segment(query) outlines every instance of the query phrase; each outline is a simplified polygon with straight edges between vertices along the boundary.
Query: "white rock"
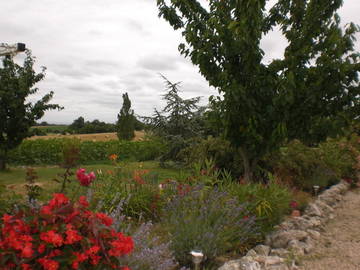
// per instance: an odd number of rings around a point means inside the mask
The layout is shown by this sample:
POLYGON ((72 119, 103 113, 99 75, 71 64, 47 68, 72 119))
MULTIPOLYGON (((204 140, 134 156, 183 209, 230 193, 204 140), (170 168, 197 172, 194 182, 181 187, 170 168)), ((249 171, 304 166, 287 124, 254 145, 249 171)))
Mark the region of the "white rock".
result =
POLYGON ((277 256, 285 258, 288 256, 290 252, 286 249, 282 248, 277 248, 279 249, 271 249, 271 251, 270 255, 273 256, 277 256))
POLYGON ((256 251, 254 249, 250 249, 246 254, 246 256, 252 256, 250 257, 257 256, 258 255, 256 251))
POLYGON ((317 231, 309 229, 308 228, 307 232, 311 238, 315 240, 319 240, 321 236, 321 234, 317 231))
POLYGON ((304 248, 304 243, 297 240, 291 240, 288 244, 288 249, 292 252, 297 256, 303 256, 305 253, 304 248))
POLYGON ((247 259, 242 258, 242 259, 230 261, 226 263, 217 270, 261 270, 261 266, 258 262, 254 261, 250 261, 247 259))
POLYGON ((270 252, 270 250, 271 250, 269 246, 265 245, 256 245, 258 246, 254 247, 254 249, 258 255, 268 256, 270 252))

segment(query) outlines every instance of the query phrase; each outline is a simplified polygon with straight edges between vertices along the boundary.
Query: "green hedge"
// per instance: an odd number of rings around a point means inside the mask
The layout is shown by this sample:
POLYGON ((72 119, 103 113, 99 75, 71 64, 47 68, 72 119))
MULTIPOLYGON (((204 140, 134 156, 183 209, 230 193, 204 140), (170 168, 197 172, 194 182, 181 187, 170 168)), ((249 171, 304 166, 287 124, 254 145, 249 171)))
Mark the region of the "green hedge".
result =
MULTIPOLYGON (((109 154, 117 154, 120 160, 134 160, 139 161, 152 160, 158 157, 164 150, 164 145, 158 141, 143 141, 133 142, 112 140, 114 141, 100 142, 86 141, 80 142, 80 163, 85 164, 108 161, 109 154)), ((54 165, 62 163, 62 151, 63 147, 69 139, 39 139, 37 140, 26 140, 18 147, 10 152, 8 159, 9 163, 15 165, 54 165)))

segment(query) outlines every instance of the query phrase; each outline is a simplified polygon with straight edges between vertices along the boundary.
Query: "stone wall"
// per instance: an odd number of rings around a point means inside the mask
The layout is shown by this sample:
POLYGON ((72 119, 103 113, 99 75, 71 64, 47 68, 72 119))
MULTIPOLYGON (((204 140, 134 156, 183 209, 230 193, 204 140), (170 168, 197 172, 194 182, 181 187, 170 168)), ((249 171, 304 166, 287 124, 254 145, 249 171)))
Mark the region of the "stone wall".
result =
POLYGON ((314 202, 309 204, 301 217, 291 217, 275 227, 275 231, 266 237, 265 245, 259 245, 248 251, 247 255, 240 259, 227 262, 217 270, 290 270, 297 269, 295 258, 309 253, 313 250, 315 243, 320 237, 325 225, 329 219, 334 219, 334 208, 341 200, 344 193, 348 190, 350 185, 344 181, 338 184, 333 186, 329 189, 325 190, 314 202))

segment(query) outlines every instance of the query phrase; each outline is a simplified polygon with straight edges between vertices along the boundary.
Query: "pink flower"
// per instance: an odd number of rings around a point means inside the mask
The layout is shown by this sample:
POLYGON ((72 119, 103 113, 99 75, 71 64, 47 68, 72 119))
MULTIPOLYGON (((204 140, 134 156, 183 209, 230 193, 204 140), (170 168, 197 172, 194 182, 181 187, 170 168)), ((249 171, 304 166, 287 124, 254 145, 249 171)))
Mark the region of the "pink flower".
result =
POLYGON ((79 169, 78 169, 76 174, 77 178, 82 186, 89 186, 96 177, 94 173, 95 172, 89 172, 91 173, 87 174, 85 169, 81 168, 79 169))

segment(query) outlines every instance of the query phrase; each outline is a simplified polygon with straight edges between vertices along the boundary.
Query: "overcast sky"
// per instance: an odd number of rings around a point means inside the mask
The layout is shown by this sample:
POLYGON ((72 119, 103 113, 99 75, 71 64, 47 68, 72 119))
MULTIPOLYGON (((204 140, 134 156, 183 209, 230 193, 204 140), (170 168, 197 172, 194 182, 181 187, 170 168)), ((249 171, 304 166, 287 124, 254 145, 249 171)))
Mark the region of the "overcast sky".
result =
MULTIPOLYGON (((155 107, 161 109, 164 103, 160 100, 164 90, 164 84, 159 72, 173 82, 182 81, 182 97, 203 96, 203 104, 207 103, 207 98, 213 94, 217 94, 198 73, 198 69, 180 55, 177 49, 181 36, 179 32, 174 32, 167 22, 157 16, 156 0, 16 0, 2 1, 0 5, 0 42, 10 43, 23 42, 31 50, 39 65, 47 67, 46 78, 38 85, 40 90, 38 95, 34 95, 32 99, 38 98, 52 89, 55 93, 53 101, 65 107, 63 111, 47 112, 42 121, 53 123, 70 123, 80 116, 90 121, 97 119, 108 122, 114 122, 122 104, 122 94, 128 92, 135 113, 141 115, 150 115, 155 107)), ((281 57, 284 46, 284 41, 279 34, 274 33, 262 42, 262 46, 266 53, 266 60, 281 57)), ((343 23, 352 22, 360 25, 360 0, 344 0, 344 5, 339 12, 343 23)), ((19 55, 15 58, 19 61, 23 58, 19 55)), ((357 50, 360 50, 359 41, 357 41, 357 50)))

